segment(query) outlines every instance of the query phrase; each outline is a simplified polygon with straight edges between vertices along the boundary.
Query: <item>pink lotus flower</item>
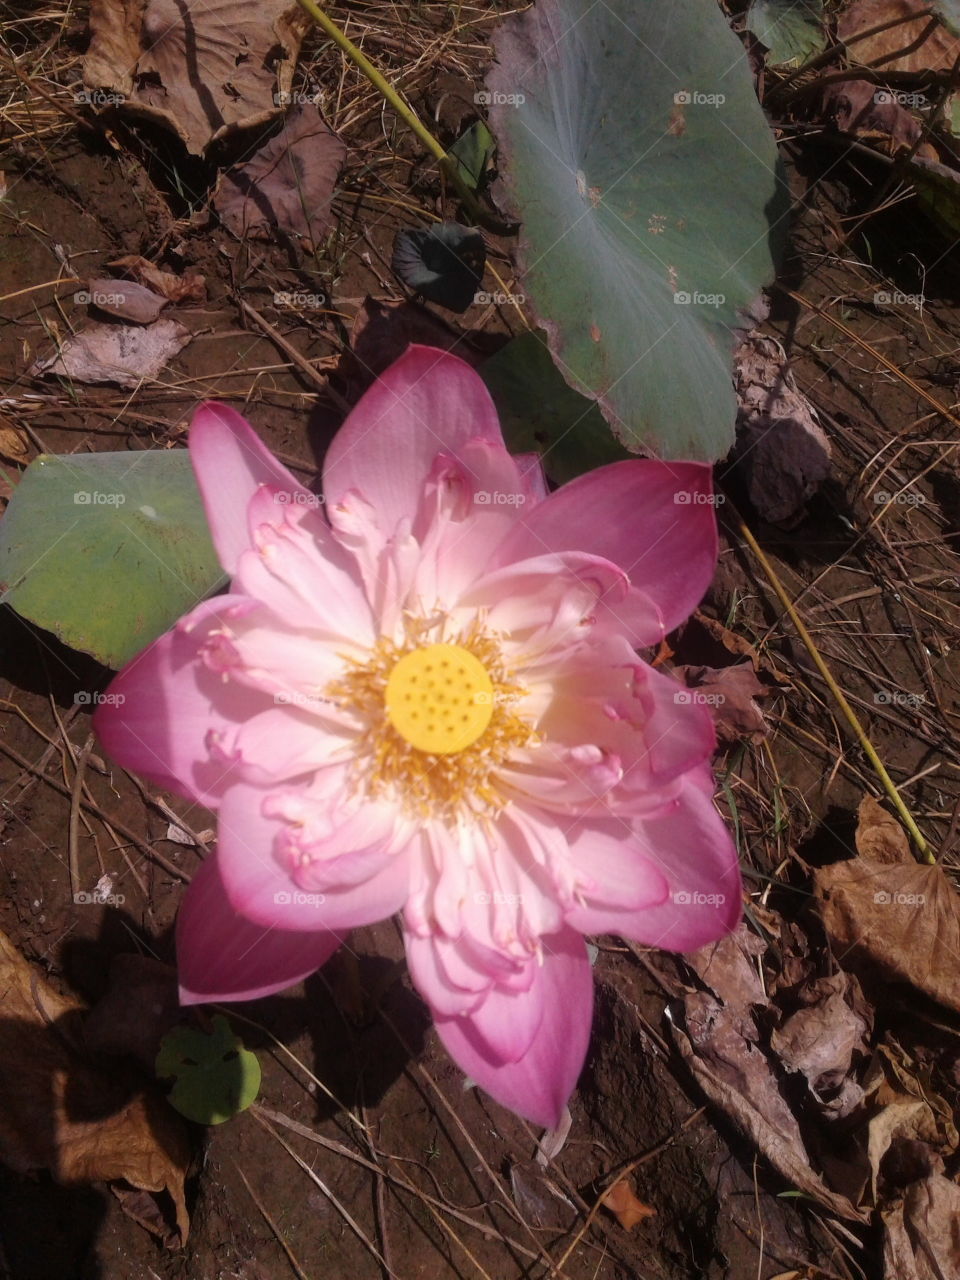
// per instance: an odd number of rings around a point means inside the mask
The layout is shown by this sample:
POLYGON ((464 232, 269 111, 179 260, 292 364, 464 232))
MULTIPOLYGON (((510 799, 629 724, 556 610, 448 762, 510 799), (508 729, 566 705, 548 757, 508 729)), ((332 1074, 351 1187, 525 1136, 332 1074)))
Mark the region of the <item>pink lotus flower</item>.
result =
POLYGON ((100 705, 95 724, 107 753, 125 765, 219 813, 218 848, 189 885, 177 926, 183 1002, 253 999, 298 982, 325 962, 349 930, 401 911, 411 978, 432 1011, 441 1040, 461 1068, 500 1102, 543 1126, 556 1124, 583 1064, 592 1020, 592 979, 583 935, 608 932, 671 950, 694 949, 730 931, 740 915, 740 885, 734 846, 712 803, 712 721, 678 684, 637 657, 688 616, 711 581, 717 541, 708 467, 637 459, 603 467, 546 496, 535 465, 523 469, 505 448, 492 402, 478 376, 452 354, 412 346, 364 396, 337 434, 325 460, 322 499, 311 494, 272 457, 245 421, 226 405, 204 404, 193 419, 189 447, 219 557, 232 582, 229 594, 206 600, 128 665, 110 688, 125 698, 100 705))

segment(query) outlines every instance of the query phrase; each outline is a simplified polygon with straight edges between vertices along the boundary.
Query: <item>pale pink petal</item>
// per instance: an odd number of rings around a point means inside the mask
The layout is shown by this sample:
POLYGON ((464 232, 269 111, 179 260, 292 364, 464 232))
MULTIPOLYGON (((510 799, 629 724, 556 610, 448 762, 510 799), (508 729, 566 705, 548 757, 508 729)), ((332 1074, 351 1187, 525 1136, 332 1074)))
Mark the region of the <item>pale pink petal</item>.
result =
MULTIPOLYGON (((539 966, 536 959, 530 958, 526 967, 532 978, 519 990, 498 985, 490 988, 485 997, 469 1015, 472 1031, 483 1045, 487 1056, 493 1061, 501 1064, 518 1063, 528 1052, 542 1025, 545 1009, 546 987, 538 972, 539 966)), ((545 945, 551 941, 547 937, 545 945)))
POLYGON ((676 806, 659 816, 632 821, 632 835, 619 820, 608 824, 587 824, 572 830, 571 851, 578 864, 587 869, 600 863, 601 830, 608 852, 619 839, 637 858, 638 868, 648 861, 666 880, 669 894, 661 904, 633 911, 597 905, 578 906, 568 913, 568 923, 585 933, 611 932, 650 946, 681 952, 694 950, 729 933, 741 917, 741 885, 737 852, 731 837, 712 801, 712 774, 707 766, 688 775, 676 806))
POLYGON ((246 516, 248 503, 260 484, 271 484, 291 494, 307 494, 308 490, 274 457, 243 417, 228 405, 206 401, 194 413, 189 436, 189 451, 218 557, 225 571, 233 576, 240 554, 250 546, 246 516))
POLYGON ((466 443, 476 437, 502 448, 502 435, 493 402, 478 375, 461 359, 436 349, 411 344, 362 397, 333 438, 324 463, 324 492, 329 509, 355 490, 371 505, 384 538, 391 535, 400 521, 413 515, 437 454, 443 452, 457 458, 466 443))
POLYGON ((594 553, 620 566, 629 575, 631 583, 660 610, 661 622, 656 634, 637 635, 638 642, 651 645, 687 618, 703 597, 713 577, 717 554, 717 533, 710 467, 695 463, 669 463, 640 458, 611 464, 576 478, 533 507, 521 509, 520 517, 496 553, 495 563, 503 565, 549 552, 576 550, 594 553))
POLYGON ((336 736, 317 714, 299 705, 277 705, 258 713, 235 728, 214 730, 208 735, 207 744, 212 755, 233 766, 232 775, 237 779, 260 786, 285 782, 304 774, 329 767, 337 754, 343 756, 347 750, 344 738, 336 736))
POLYGON ((248 515, 251 548, 239 558, 234 589, 261 601, 288 627, 358 644, 372 644, 374 637, 370 608, 355 558, 339 541, 318 509, 300 504, 281 504, 276 501, 279 491, 269 486, 258 489, 249 502, 248 515))
POLYGON ((198 660, 198 650, 212 631, 256 606, 238 597, 226 594, 204 602, 124 667, 107 688, 109 699, 100 703, 93 718, 93 726, 108 757, 159 785, 215 809, 225 788, 233 782, 231 765, 211 759, 206 745, 209 732, 226 734, 272 704, 265 695, 235 685, 227 692, 222 679, 198 660))
MULTIPOLYGON (((535 980, 541 987, 542 1020, 528 1050, 519 1061, 504 1063, 496 1057, 474 1027, 470 1015, 436 1019, 437 1031, 444 1045, 461 1069, 496 1101, 543 1127, 556 1127, 580 1072, 586 1055, 592 1017, 592 975, 583 938, 571 929, 543 939, 544 955, 535 980)), ((499 1007, 505 1017, 513 1013, 512 995, 493 992, 486 998, 497 1002, 488 1013, 488 1020, 499 1007)))
POLYGON ((407 932, 405 936, 405 948, 411 981, 436 1016, 455 1016, 472 1010, 482 998, 492 979, 474 969, 454 963, 457 973, 461 973, 471 985, 454 981, 450 971, 451 952, 455 957, 455 947, 452 942, 434 935, 419 937, 407 932))
POLYGON ((215 856, 210 856, 193 878, 180 905, 177 923, 177 952, 181 1005, 257 999, 297 984, 323 965, 340 944, 341 938, 324 932, 295 932, 253 924, 234 910, 226 895, 217 868, 215 856))
MULTIPOLYGON (((218 853, 220 872, 227 894, 236 909, 253 922, 289 929, 340 932, 389 917, 403 905, 409 888, 410 869, 406 850, 396 851, 379 872, 346 888, 322 892, 301 889, 278 862, 275 848, 287 824, 278 816, 266 816, 264 810, 270 791, 238 784, 224 794, 219 814, 218 853)), ((368 869, 361 859, 357 869, 360 876, 368 869)))

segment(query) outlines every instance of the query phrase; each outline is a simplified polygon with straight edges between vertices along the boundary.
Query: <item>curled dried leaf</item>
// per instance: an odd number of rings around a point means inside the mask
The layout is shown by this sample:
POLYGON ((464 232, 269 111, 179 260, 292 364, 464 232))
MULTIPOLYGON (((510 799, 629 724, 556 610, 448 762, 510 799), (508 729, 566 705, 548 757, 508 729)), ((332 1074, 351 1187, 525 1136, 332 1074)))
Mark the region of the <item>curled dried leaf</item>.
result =
POLYGON ((630 1231, 639 1223, 649 1217, 656 1215, 656 1210, 647 1205, 636 1196, 628 1179, 622 1178, 611 1186, 602 1198, 601 1203, 613 1214, 624 1229, 630 1231))

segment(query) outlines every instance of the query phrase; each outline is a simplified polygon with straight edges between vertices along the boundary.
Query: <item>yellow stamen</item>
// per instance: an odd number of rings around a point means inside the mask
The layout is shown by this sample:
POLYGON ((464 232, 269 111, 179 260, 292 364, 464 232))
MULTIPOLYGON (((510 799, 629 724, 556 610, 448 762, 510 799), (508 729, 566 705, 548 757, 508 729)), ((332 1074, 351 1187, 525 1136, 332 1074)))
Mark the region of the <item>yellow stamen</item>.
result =
POLYGON ((486 730, 493 715, 493 685, 489 674, 479 659, 460 645, 434 644, 409 652, 397 662, 388 679, 385 700, 387 717, 400 736, 417 749, 429 754, 448 755, 469 748, 486 730))

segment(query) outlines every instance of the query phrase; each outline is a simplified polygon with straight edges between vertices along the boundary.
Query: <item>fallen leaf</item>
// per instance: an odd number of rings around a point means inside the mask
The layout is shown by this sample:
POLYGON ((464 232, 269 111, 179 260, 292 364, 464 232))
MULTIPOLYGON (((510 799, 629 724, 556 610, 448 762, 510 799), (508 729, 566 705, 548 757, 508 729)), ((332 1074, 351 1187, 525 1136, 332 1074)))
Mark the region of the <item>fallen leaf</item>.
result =
POLYGON ((28 371, 31 376, 49 375, 66 377, 84 383, 114 383, 122 387, 136 388, 145 380, 155 379, 164 367, 191 339, 190 331, 173 319, 161 319, 148 326, 139 327, 93 323, 64 342, 59 352, 38 360, 28 371))
POLYGON ((86 291, 88 303, 103 313, 141 325, 149 324, 157 320, 163 307, 167 304, 167 299, 134 282, 107 278, 90 280, 86 291))
POLYGON ((477 228, 464 226, 452 220, 425 228, 405 229, 397 232, 391 263, 392 269, 400 280, 417 295, 462 314, 473 302, 482 282, 486 253, 483 237, 477 228))
POLYGON ((755 697, 767 695, 769 691, 757 678, 751 663, 741 663, 721 668, 686 665, 677 666, 673 670, 694 693, 695 699, 705 705, 712 715, 720 740, 729 743, 741 741, 759 742, 768 734, 768 727, 761 710, 754 701, 755 697))
POLYGON ((803 1074, 812 1090, 818 1095, 839 1087, 851 1069, 854 1053, 864 1053, 871 1026, 869 1017, 851 1007, 849 990, 855 979, 841 972, 811 984, 804 994, 805 1004, 771 1032, 771 1047, 787 1070, 803 1074))
POLYGON ((780 686, 790 686, 790 679, 774 665, 766 655, 761 655, 753 645, 743 637, 732 631, 717 620, 710 617, 699 610, 695 610, 692 616, 696 623, 703 627, 710 637, 722 645, 728 652, 749 658, 755 670, 762 670, 771 675, 780 686))
POLYGON ((941 1173, 934 1173, 908 1187, 901 1202, 883 1211, 881 1215, 884 1231, 883 1252, 884 1280, 950 1280, 960 1275, 960 1187, 941 1173))
POLYGON ((863 797, 858 808, 858 823, 854 839, 857 852, 863 857, 881 863, 915 865, 906 835, 897 820, 872 796, 868 794, 863 797))
MULTIPOLYGON (((931 8, 927 0, 855 0, 838 18, 838 36, 842 41, 860 32, 931 8)), ((917 49, 883 64, 882 71, 913 72, 949 71, 960 52, 960 40, 939 23, 917 49)), ((929 14, 876 33, 850 46, 848 53, 851 63, 863 65, 876 62, 914 43, 931 21, 929 14)))
POLYGON ((0 457, 14 463, 25 463, 28 457, 30 445, 29 440, 25 433, 17 428, 0 423, 0 457))
MULTIPOLYGON (((891 155, 911 149, 921 136, 921 124, 903 104, 906 100, 865 80, 850 80, 830 84, 824 89, 821 100, 821 113, 836 129, 865 143, 870 143, 885 154, 891 155)), ((916 155, 936 160, 939 153, 928 143, 923 143, 917 148, 916 155)))
POLYGON ((765 520, 790 528, 804 519, 806 504, 830 473, 831 449, 811 402, 797 389, 784 348, 775 340, 753 331, 740 343, 735 352, 735 378, 738 401, 736 460, 746 477, 750 501, 765 520))
POLYGON ((91 105, 118 105, 174 129, 191 154, 198 155, 211 142, 235 130, 264 124, 279 112, 279 104, 288 99, 299 48, 310 20, 292 0, 265 0, 254 6, 239 0, 207 0, 199 7, 172 0, 93 0, 90 18, 91 41, 84 61, 83 80, 91 105))
POLYGON ((345 145, 324 121, 316 105, 304 104, 286 115, 282 130, 262 147, 246 163, 226 173, 214 201, 214 208, 224 224, 239 237, 272 239, 277 232, 307 240, 315 246, 321 242, 330 224, 330 206, 337 179, 346 153, 345 145))
POLYGON ((960 984, 957 980, 957 967, 960 956, 960 899, 940 866, 889 860, 893 856, 910 856, 905 844, 890 833, 889 822, 879 822, 874 805, 861 805, 862 840, 882 857, 858 857, 815 870, 813 880, 821 915, 835 955, 840 958, 844 968, 856 973, 868 990, 885 988, 892 982, 906 983, 949 1008, 960 1012, 960 984))
POLYGON ((126 271, 137 281, 175 303, 190 301, 203 301, 206 297, 205 277, 194 269, 187 269, 182 277, 158 267, 147 259, 137 255, 126 255, 109 263, 108 267, 126 271))
POLYGON ((652 1216, 656 1216, 656 1211, 637 1198, 628 1179, 622 1178, 609 1188, 600 1201, 617 1219, 619 1223, 625 1230, 630 1231, 639 1223, 652 1216))
MULTIPOLYGON (((48 1169, 56 1181, 70 1186, 99 1182, 118 1182, 172 1201, 174 1228, 167 1222, 161 1229, 166 1244, 184 1244, 190 1225, 184 1199, 184 1180, 191 1153, 184 1126, 162 1098, 114 1068, 104 1073, 86 1055, 80 1028, 81 1003, 58 995, 0 931, 0 1017, 4 1026, 0 1041, 0 1153, 5 1164, 22 1173, 48 1169)), ((163 1199, 155 1203, 159 1234, 163 1199)))

